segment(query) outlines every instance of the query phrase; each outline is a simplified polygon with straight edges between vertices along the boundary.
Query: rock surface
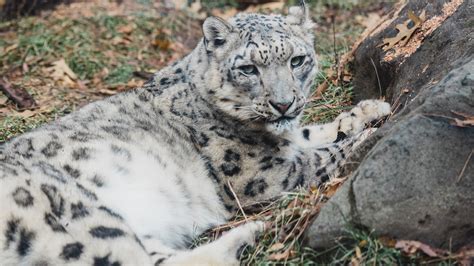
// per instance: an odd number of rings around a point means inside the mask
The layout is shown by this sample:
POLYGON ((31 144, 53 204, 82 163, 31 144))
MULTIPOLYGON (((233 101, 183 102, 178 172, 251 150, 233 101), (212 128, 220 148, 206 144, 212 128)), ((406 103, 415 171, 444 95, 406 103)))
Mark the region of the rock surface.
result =
POLYGON ((421 89, 427 86, 432 87, 432 83, 438 81, 452 69, 453 63, 462 58, 474 54, 474 47, 473 43, 474 35, 472 28, 474 24, 474 1, 464 0, 453 14, 443 21, 441 25, 423 40, 422 44, 415 53, 407 57, 400 56, 389 61, 384 58, 387 54, 379 47, 383 42, 384 38, 396 36, 395 27, 408 19, 408 12, 411 10, 418 15, 425 11, 427 20, 443 16, 443 7, 447 0, 410 0, 401 10, 396 18, 384 29, 364 40, 355 52, 353 64, 355 94, 356 100, 378 97, 382 95, 392 102, 398 101, 401 105, 399 109, 416 96, 421 89), (375 64, 377 71, 373 70, 375 64))
MULTIPOLYGON (((307 244, 314 248, 333 246, 335 239, 346 234, 349 225, 374 230, 377 235, 385 235, 399 239, 418 240, 437 247, 455 250, 465 245, 474 245, 474 154, 468 162, 469 155, 474 151, 474 127, 461 127, 452 125, 453 118, 460 118, 455 112, 474 116, 474 68, 472 20, 473 3, 466 0, 454 14, 450 17, 422 43, 421 47, 401 64, 391 66, 392 73, 385 82, 386 94, 393 103, 402 102, 404 107, 370 138, 350 160, 361 162, 350 178, 327 203, 306 234, 307 244), (428 66, 424 75, 419 75, 424 66, 428 66), (410 94, 402 93, 405 88, 410 88, 410 94)), ((358 84, 366 83, 366 90, 355 90, 365 97, 372 98, 379 96, 378 82, 366 77, 360 76, 355 79, 368 79, 358 84)), ((362 49, 356 53, 356 60, 362 60, 365 45, 375 45, 377 41, 369 40, 361 45, 362 49)), ((378 49, 378 58, 382 58, 382 50, 378 49)), ((440 1, 428 1, 435 6, 440 1)), ((375 54, 365 54, 366 60, 375 54)), ((409 1, 418 3, 427 1, 409 1)))

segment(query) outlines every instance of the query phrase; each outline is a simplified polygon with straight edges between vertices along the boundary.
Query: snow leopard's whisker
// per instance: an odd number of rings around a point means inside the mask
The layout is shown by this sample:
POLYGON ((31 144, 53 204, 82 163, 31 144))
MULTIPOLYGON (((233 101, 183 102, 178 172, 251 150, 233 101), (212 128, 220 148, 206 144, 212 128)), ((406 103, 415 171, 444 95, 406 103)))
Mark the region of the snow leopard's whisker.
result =
POLYGON ((253 106, 238 106, 240 107, 235 107, 236 109, 240 109, 244 111, 247 111, 251 113, 255 113, 256 115, 261 117, 265 117, 266 115, 256 110, 255 109, 253 106))
POLYGON ((251 106, 239 106, 235 107, 235 109, 253 109, 253 107, 251 106))
POLYGON ((265 114, 258 111, 254 109, 252 109, 253 112, 258 115, 266 118, 268 116, 266 115, 265 114))
POLYGON ((245 126, 247 126, 252 124, 256 122, 257 121, 262 120, 262 117, 258 116, 252 116, 254 117, 249 117, 247 121, 245 122, 245 126))

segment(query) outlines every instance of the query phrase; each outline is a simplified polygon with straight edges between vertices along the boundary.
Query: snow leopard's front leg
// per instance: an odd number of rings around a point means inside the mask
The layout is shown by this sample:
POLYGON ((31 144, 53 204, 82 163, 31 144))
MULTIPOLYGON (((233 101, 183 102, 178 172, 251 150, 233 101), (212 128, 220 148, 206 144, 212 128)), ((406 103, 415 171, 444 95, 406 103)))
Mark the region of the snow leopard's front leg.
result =
POLYGON ((311 147, 318 147, 327 144, 340 141, 346 137, 351 137, 356 135, 361 132, 366 124, 374 120, 390 114, 390 106, 388 103, 378 100, 365 100, 360 102, 352 109, 348 112, 342 112, 332 123, 317 125, 311 125, 300 128, 293 133, 293 138, 296 143, 302 147, 310 148, 311 147))
POLYGON ((264 222, 250 222, 231 230, 215 241, 212 242, 188 251, 180 251, 166 259, 158 261, 155 265, 159 264, 162 265, 240 265, 240 252, 243 247, 254 244, 257 235, 264 230, 264 222))

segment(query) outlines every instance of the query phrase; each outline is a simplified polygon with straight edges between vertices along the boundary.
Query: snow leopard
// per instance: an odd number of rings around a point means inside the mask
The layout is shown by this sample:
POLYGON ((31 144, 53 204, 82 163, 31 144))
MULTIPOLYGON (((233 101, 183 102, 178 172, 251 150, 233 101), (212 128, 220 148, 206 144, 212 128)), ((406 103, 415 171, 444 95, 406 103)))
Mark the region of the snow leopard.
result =
POLYGON ((366 123, 390 114, 389 104, 379 100, 364 100, 347 112, 343 112, 331 123, 300 126, 303 110, 318 72, 318 62, 314 48, 313 24, 304 5, 289 8, 289 15, 238 14, 227 21, 216 17, 207 17, 202 26, 203 36, 193 51, 182 59, 159 71, 141 87, 87 105, 55 121, 19 136, 0 146, 0 263, 6 265, 238 265, 240 247, 254 244, 255 237, 264 229, 264 222, 256 221, 238 226, 211 243, 190 249, 191 239, 208 229, 227 222, 238 209, 237 198, 243 206, 277 197, 283 192, 306 186, 310 183, 322 184, 338 173, 350 150, 364 135, 366 123))

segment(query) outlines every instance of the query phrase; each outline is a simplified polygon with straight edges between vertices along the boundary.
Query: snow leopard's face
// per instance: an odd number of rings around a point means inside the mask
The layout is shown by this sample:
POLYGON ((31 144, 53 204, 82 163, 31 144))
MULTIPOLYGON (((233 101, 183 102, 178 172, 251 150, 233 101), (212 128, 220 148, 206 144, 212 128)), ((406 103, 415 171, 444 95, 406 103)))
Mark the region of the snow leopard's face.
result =
POLYGON ((288 17, 276 15, 242 14, 231 19, 229 23, 216 18, 208 18, 204 24, 205 43, 210 59, 209 77, 218 76, 221 80, 215 80, 211 78, 207 81, 211 96, 217 106, 230 115, 246 122, 262 124, 271 132, 278 134, 297 125, 311 87, 317 72, 317 64, 311 31, 313 25, 302 8, 292 8, 288 17))

